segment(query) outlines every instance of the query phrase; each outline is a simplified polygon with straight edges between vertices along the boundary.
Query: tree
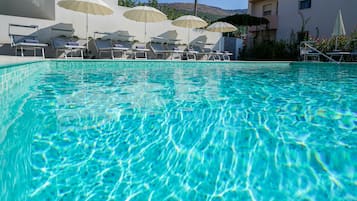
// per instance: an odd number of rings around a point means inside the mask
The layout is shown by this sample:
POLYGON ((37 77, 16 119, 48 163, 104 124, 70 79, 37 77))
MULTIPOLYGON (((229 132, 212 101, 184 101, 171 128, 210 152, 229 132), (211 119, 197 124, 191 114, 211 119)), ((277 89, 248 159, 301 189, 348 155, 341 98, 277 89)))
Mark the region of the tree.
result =
POLYGON ((119 6, 130 7, 134 7, 135 5, 135 1, 133 0, 118 0, 118 4, 119 6))
POLYGON ((148 3, 149 6, 156 8, 158 8, 158 1, 156 0, 149 0, 148 3))

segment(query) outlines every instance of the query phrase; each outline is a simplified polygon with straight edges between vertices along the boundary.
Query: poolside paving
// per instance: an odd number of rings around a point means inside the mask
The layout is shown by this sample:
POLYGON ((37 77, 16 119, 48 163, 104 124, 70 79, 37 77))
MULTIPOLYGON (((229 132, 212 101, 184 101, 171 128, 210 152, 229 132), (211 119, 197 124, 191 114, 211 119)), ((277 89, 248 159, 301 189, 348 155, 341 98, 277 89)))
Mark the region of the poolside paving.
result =
POLYGON ((15 63, 31 61, 42 60, 42 58, 40 57, 31 57, 25 56, 27 57, 13 56, 8 56, 0 55, 0 65, 10 64, 15 63))

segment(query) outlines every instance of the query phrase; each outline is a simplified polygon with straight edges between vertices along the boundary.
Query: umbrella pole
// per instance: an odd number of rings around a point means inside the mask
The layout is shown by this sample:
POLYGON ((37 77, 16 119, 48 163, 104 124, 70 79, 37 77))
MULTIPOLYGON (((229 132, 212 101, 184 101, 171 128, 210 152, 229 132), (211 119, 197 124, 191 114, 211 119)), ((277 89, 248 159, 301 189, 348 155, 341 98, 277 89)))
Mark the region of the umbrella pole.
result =
POLYGON ((146 23, 145 21, 145 26, 144 39, 144 45, 146 42, 147 28, 146 23))
POLYGON ((86 48, 88 51, 88 13, 86 13, 86 48))
POLYGON ((190 31, 188 27, 187 30, 188 34, 187 47, 188 51, 189 50, 189 46, 190 36, 190 31))

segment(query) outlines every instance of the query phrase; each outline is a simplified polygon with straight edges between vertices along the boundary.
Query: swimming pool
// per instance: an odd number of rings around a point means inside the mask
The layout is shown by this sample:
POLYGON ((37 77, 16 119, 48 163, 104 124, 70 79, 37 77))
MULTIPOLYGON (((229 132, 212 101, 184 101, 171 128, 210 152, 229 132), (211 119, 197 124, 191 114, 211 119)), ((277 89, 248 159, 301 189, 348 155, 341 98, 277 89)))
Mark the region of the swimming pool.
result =
POLYGON ((0 67, 0 167, 0 200, 14 201, 23 200, 209 200, 357 200, 357 66, 310 63, 248 63, 230 62, 224 63, 202 62, 129 61, 44 61, 4 67, 0 67))

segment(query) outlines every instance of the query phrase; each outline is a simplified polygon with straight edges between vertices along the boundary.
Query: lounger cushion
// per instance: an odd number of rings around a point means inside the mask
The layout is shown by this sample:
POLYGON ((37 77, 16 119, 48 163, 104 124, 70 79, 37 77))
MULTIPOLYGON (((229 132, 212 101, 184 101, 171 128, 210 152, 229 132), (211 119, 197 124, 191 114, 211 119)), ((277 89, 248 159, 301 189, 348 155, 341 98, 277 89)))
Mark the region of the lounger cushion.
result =
POLYGON ((27 43, 39 43, 39 40, 35 39, 24 39, 24 42, 27 43))
POLYGON ((122 44, 115 44, 112 46, 117 47, 121 47, 119 48, 124 47, 122 44))
POLYGON ((75 46, 79 46, 79 43, 71 41, 70 41, 66 43, 66 45, 75 46))

